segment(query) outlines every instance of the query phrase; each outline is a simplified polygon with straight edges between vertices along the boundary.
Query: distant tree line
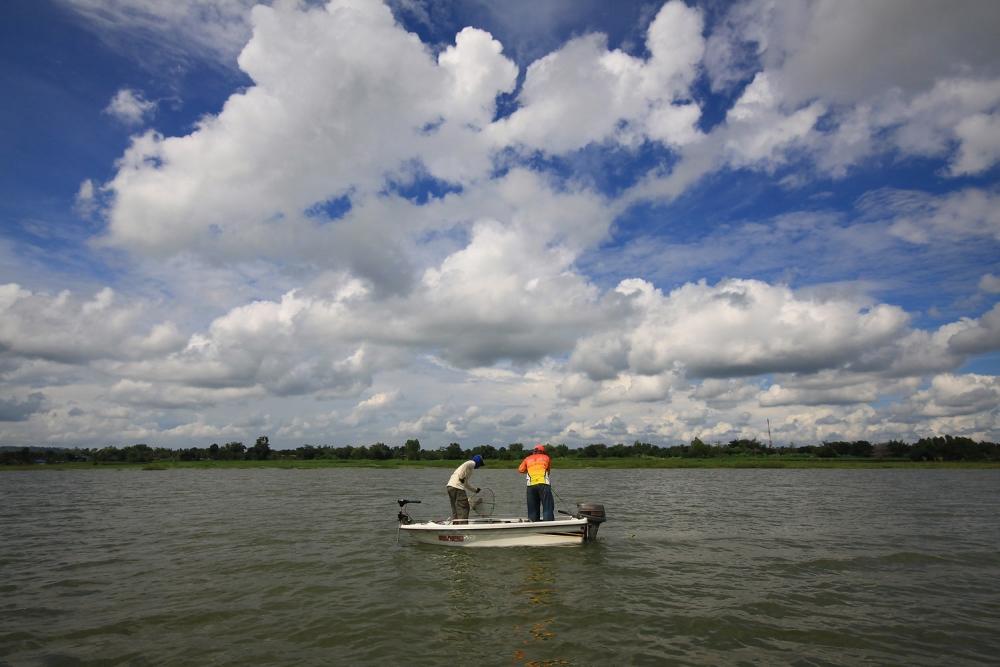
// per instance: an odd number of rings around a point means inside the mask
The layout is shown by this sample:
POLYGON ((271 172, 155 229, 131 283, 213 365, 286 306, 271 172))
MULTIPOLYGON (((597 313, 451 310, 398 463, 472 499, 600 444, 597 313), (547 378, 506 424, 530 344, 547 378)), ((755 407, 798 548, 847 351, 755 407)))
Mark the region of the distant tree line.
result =
MULTIPOLYGON (((174 449, 138 444, 120 447, 69 449, 37 447, 0 448, 0 464, 34 464, 71 462, 112 463, 143 463, 159 461, 240 460, 391 460, 464 460, 478 453, 488 460, 520 460, 526 453, 523 443, 512 443, 506 446, 481 445, 466 449, 456 442, 436 449, 422 449, 419 440, 411 439, 398 446, 390 446, 380 442, 362 446, 303 445, 294 449, 272 450, 267 436, 260 436, 251 448, 237 441, 202 448, 196 447, 174 449)), ((636 441, 632 445, 595 443, 573 449, 562 444, 545 445, 550 454, 558 458, 599 459, 636 457, 683 458, 703 458, 745 456, 791 456, 823 458, 872 458, 920 461, 1000 461, 1000 444, 957 436, 945 435, 920 439, 914 444, 893 440, 874 444, 864 440, 824 442, 818 445, 769 447, 756 439, 735 439, 725 443, 708 444, 697 438, 686 444, 662 446, 636 441)))

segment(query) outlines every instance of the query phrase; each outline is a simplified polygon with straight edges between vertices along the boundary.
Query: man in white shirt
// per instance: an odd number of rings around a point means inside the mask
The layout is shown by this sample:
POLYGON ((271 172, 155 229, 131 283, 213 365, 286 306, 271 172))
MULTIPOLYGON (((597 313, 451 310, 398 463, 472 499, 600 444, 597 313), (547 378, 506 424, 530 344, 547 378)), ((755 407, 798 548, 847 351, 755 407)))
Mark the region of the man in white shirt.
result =
POLYGON ((469 494, 479 493, 480 489, 472 486, 470 481, 474 470, 485 465, 482 456, 477 454, 470 460, 463 463, 454 470, 446 486, 451 508, 451 519, 468 519, 470 509, 469 494))

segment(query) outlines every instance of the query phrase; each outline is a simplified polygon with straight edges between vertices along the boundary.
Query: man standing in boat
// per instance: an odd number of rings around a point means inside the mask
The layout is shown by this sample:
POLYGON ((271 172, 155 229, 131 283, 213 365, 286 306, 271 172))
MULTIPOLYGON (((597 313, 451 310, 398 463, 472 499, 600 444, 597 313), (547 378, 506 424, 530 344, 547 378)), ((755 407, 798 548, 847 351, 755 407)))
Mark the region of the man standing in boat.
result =
POLYGON ((468 519, 470 510, 469 494, 479 493, 480 488, 471 486, 470 481, 474 470, 485 465, 482 456, 477 454, 456 468, 449 480, 446 487, 451 509, 451 519, 468 519))
POLYGON ((554 502, 551 490, 549 474, 551 466, 551 458, 546 454, 545 445, 537 444, 534 448, 532 453, 523 460, 518 469, 520 473, 526 474, 527 480, 527 504, 528 516, 531 521, 538 521, 541 515, 543 521, 554 521, 554 502))

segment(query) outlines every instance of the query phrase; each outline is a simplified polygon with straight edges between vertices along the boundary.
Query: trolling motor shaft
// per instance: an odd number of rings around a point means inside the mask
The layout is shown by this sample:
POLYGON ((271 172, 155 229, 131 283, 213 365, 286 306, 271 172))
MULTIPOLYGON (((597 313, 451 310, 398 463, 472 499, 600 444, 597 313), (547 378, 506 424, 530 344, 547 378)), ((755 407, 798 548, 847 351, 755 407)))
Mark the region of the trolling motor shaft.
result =
POLYGON ((421 504, 421 500, 397 499, 400 509, 397 518, 401 524, 408 524, 412 523, 412 519, 405 510, 405 506, 410 503, 421 504))

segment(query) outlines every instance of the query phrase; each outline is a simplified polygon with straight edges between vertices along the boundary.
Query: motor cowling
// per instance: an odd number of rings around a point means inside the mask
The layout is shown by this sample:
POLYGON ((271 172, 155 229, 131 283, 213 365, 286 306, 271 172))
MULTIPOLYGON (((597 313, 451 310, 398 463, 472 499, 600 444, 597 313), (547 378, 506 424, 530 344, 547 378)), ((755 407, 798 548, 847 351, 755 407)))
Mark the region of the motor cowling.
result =
POLYGON ((587 529, 586 538, 588 541, 596 538, 600 525, 607 520, 604 505, 595 503, 577 503, 577 515, 587 519, 587 529))

